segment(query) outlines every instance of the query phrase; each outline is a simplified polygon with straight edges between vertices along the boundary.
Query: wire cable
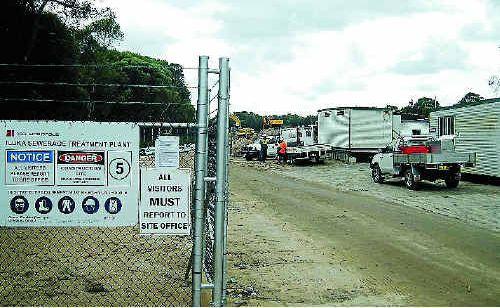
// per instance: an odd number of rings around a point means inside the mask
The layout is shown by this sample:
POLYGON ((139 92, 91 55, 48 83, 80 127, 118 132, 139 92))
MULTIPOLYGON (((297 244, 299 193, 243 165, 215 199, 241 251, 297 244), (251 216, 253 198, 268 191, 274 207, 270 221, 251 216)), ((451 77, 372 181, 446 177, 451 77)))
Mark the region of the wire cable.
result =
MULTIPOLYGON (((110 104, 114 104, 135 105, 166 105, 167 103, 161 103, 153 102, 150 103, 133 101, 114 101, 92 100, 69 100, 49 99, 45 99, 23 98, 0 98, 0 101, 9 102, 9 101, 14 102, 19 102, 17 101, 26 102, 42 102, 53 103, 57 102, 64 103, 87 103, 110 104)), ((184 105, 181 103, 169 103, 167 105, 184 105)))
MULTIPOLYGON (((47 67, 55 68, 66 67, 109 67, 130 68, 155 68, 151 65, 120 65, 119 63, 109 64, 33 64, 11 63, 0 63, 0 67, 24 67, 28 68, 47 67)), ((187 67, 179 66, 184 70, 197 70, 199 67, 187 67)), ((174 67, 169 67, 167 68, 171 69, 174 67)))
POLYGON ((94 87, 119 87, 142 88, 177 88, 182 89, 186 88, 191 89, 195 89, 199 87, 195 86, 187 86, 183 87, 181 86, 159 85, 130 84, 118 84, 86 83, 78 83, 56 82, 52 82, 30 81, 0 81, 0 85, 29 85, 46 86, 44 85, 51 86, 71 86, 94 87))

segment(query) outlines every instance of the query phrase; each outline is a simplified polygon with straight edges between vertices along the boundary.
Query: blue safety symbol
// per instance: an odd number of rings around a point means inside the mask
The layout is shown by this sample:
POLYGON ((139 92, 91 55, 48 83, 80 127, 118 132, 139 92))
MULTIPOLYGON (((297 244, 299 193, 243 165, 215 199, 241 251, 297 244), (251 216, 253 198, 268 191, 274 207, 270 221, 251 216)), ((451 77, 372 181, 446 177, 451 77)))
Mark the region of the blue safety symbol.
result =
POLYGON ((41 214, 47 214, 52 210, 52 206, 53 206, 52 202, 48 197, 42 196, 35 201, 35 209, 41 214))
POLYGON ((116 214, 119 212, 120 212, 122 205, 121 201, 118 198, 114 197, 109 197, 105 202, 105 208, 108 213, 112 214, 116 214))
POLYGON ((64 196, 59 200, 58 205, 59 211, 64 214, 69 214, 73 212, 75 208, 75 204, 74 200, 70 197, 68 196, 64 196))
POLYGON ((14 213, 18 214, 22 214, 26 212, 28 210, 29 206, 28 200, 25 197, 21 196, 15 196, 15 197, 11 199, 10 204, 11 209, 14 213))
POLYGON ((99 208, 99 202, 96 198, 92 196, 89 196, 83 199, 82 205, 83 211, 88 214, 93 214, 97 212, 99 208))

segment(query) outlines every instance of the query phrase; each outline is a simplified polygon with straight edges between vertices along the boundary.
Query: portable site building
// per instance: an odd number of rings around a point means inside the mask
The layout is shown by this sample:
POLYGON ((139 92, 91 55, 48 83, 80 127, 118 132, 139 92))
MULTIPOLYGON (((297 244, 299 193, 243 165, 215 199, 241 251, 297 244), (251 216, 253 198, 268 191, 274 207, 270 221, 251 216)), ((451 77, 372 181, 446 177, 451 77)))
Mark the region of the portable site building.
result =
POLYGON ((285 140, 289 146, 305 146, 315 144, 315 137, 316 133, 314 124, 307 126, 302 126, 296 127, 282 128, 280 132, 280 138, 285 140))
POLYGON ((476 166, 471 168, 464 168, 463 172, 473 174, 500 177, 500 98, 481 100, 474 104, 466 106, 453 106, 443 108, 430 114, 430 131, 438 137, 445 135, 455 135, 455 148, 457 152, 476 152, 476 166))
POLYGON ((425 135, 429 135, 429 121, 425 119, 418 119, 412 120, 406 119, 402 119, 402 116, 398 114, 393 115, 393 138, 397 138, 399 136, 404 136, 425 135))
POLYGON ((376 153, 379 149, 384 147, 392 141, 393 131, 393 113, 390 109, 370 107, 338 107, 334 108, 322 109, 318 111, 318 142, 321 144, 327 144, 332 146, 337 149, 343 149, 353 153, 376 153))

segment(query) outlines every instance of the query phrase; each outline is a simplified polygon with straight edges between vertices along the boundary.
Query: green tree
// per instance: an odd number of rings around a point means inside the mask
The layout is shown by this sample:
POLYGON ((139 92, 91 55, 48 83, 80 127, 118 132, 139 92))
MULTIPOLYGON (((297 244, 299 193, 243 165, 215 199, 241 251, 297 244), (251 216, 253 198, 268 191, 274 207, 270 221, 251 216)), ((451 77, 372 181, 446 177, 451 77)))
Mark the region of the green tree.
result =
POLYGON ((412 99, 407 106, 401 108, 401 113, 411 114, 419 117, 428 118, 430 113, 431 112, 437 110, 440 106, 439 102, 435 99, 426 97, 420 97, 415 103, 412 99))
POLYGON ((484 99, 485 98, 476 93, 470 92, 468 92, 456 105, 462 106, 463 105, 467 105, 471 104, 476 103, 484 99))
POLYGON ((53 0, 19 0, 3 3, 0 12, 0 38, 7 48, 0 50, 0 63, 63 64, 57 67, 1 67, 0 81, 36 81, 42 83, 33 86, 9 85, 0 85, 0 98, 9 100, 10 104, 2 103, 2 117, 14 119, 44 119, 128 121, 174 121, 189 122, 194 120, 194 108, 190 102, 190 92, 186 86, 182 68, 179 65, 129 52, 121 52, 111 49, 113 44, 123 36, 114 14, 109 8, 95 8, 92 1, 76 0, 59 1, 53 0), (159 85, 167 87, 158 88, 115 86, 56 86, 54 82, 77 84, 122 84, 159 85), (131 105, 103 104, 102 101, 142 102, 150 105, 135 104, 131 105), (20 98, 36 101, 28 102, 22 99, 23 109, 15 101, 20 98), (69 99, 78 103, 66 103, 69 99), (79 64, 75 66, 65 65, 79 64))

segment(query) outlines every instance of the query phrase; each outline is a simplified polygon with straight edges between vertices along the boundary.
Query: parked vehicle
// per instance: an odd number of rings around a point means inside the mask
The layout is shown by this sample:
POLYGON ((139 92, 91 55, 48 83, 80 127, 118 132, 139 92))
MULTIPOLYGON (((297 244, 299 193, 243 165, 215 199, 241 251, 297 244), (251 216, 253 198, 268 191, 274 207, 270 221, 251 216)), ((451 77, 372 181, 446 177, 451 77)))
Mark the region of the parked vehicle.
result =
POLYGON ((393 113, 390 109, 370 107, 337 107, 333 108, 323 109, 318 111, 318 143, 331 145, 335 149, 344 150, 353 153, 377 153, 378 149, 384 147, 393 140, 393 113))
POLYGON ((454 148, 452 136, 445 137, 437 140, 431 136, 412 136, 410 137, 401 137, 397 139, 391 144, 383 149, 373 157, 370 165, 372 172, 373 181, 377 183, 383 183, 386 177, 403 178, 408 189, 415 190, 419 189, 419 184, 422 180, 433 181, 444 178, 447 188, 457 188, 461 177, 461 168, 465 166, 470 167, 475 164, 475 153, 457 153, 454 148))
MULTIPOLYGON (((248 145, 243 148, 242 153, 246 160, 249 161, 254 160, 252 159, 257 159, 261 150, 261 145, 260 140, 257 140, 256 142, 248 145)), ((266 158, 275 158, 277 155, 277 153, 279 145, 274 137, 270 137, 272 138, 267 139, 267 154, 266 158)))

